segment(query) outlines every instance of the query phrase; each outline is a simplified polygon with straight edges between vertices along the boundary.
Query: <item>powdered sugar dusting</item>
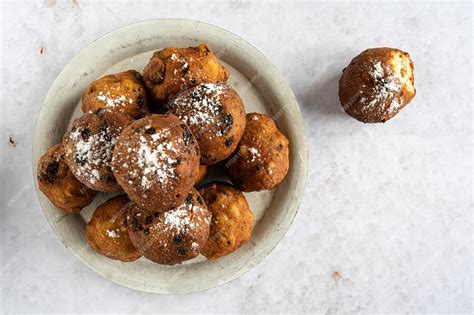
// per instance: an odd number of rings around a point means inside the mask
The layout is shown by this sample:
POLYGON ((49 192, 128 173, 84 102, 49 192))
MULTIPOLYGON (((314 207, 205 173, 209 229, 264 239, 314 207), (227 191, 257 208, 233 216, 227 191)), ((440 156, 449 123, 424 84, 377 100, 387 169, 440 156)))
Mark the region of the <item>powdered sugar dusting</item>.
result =
POLYGON ((400 104, 398 100, 397 99, 393 99, 390 105, 387 109, 386 111, 391 114, 392 113, 396 111, 400 106, 400 104))
MULTIPOLYGON (((201 84, 192 89, 191 94, 187 93, 178 95, 169 105, 170 110, 184 122, 194 130, 200 129, 204 132, 209 130, 209 126, 217 127, 218 130, 222 130, 224 123, 220 116, 222 105, 220 101, 220 96, 224 93, 227 88, 223 83, 206 83, 205 84, 201 84)), ((222 136, 222 131, 217 131, 216 136, 222 136)), ((215 135, 210 134, 208 138, 212 139, 215 135)))
MULTIPOLYGON (((165 227, 165 230, 172 231, 176 234, 185 234, 192 230, 196 229, 202 222, 202 218, 207 210, 203 208, 193 204, 189 204, 185 202, 179 207, 173 210, 168 211, 164 213, 163 223, 165 227)), ((209 222, 205 220, 209 217, 206 216, 204 220, 205 224, 209 224, 209 222)))
POLYGON ((98 132, 93 133, 87 128, 75 128, 69 133, 69 137, 74 146, 72 149, 68 148, 69 152, 72 156, 77 166, 76 175, 80 176, 92 184, 94 184, 101 179, 100 169, 104 167, 104 165, 109 165, 112 158, 112 152, 117 139, 115 135, 116 130, 112 130, 109 126, 104 125, 99 128, 98 132))
POLYGON ((386 110, 390 112, 398 108, 399 104, 394 98, 396 97, 402 87, 399 81, 395 76, 386 74, 390 71, 384 67, 380 61, 378 61, 374 64, 370 73, 376 82, 374 89, 373 98, 369 99, 364 97, 360 99, 360 103, 367 104, 362 108, 364 111, 371 110, 375 106, 380 104, 384 104, 388 100, 393 99, 390 105, 386 110))
POLYGON ((250 154, 251 158, 250 162, 253 162, 257 160, 261 157, 261 155, 258 150, 254 147, 250 147, 247 149, 250 154))
POLYGON ((173 71, 173 75, 170 80, 175 83, 184 84, 182 85, 190 87, 195 84, 195 79, 191 73, 189 72, 190 68, 188 61, 191 62, 193 59, 193 57, 189 57, 185 58, 185 57, 179 54, 173 53, 170 57, 171 60, 175 62, 173 71), (192 85, 188 85, 189 82, 192 85))
POLYGON ((375 63, 372 72, 372 76, 375 78, 382 78, 384 75, 384 71, 382 65, 380 61, 379 61, 375 63))
POLYGON ((100 91, 96 97, 96 99, 102 102, 108 107, 113 108, 117 106, 124 106, 128 104, 132 104, 134 100, 123 95, 118 95, 120 96, 115 97, 111 95, 110 91, 107 91, 104 95, 104 91, 100 91))
POLYGON ((140 136, 140 145, 138 149, 138 161, 141 168, 143 170, 141 182, 142 187, 146 189, 150 188, 153 181, 158 180, 162 185, 166 185, 170 179, 175 176, 175 171, 172 165, 176 160, 170 157, 169 152, 176 152, 176 150, 171 142, 166 138, 170 136, 170 129, 163 129, 151 136, 152 140, 151 144, 144 136, 140 136))
POLYGON ((120 236, 119 231, 118 229, 112 230, 107 229, 106 231, 106 235, 111 238, 119 238, 120 236))
POLYGON ((180 206, 174 209, 159 213, 155 210, 137 209, 134 215, 135 226, 138 232, 142 232, 145 237, 149 234, 156 236, 149 240, 153 242, 156 240, 161 248, 168 248, 176 250, 177 245, 181 248, 184 246, 196 253, 204 245, 201 235, 201 231, 209 229, 210 224, 211 214, 203 204, 196 200, 196 194, 191 192, 180 206))
POLYGON ((158 130, 149 125, 141 128, 145 128, 145 135, 140 134, 138 140, 138 144, 126 149, 127 158, 122 162, 118 162, 122 159, 122 155, 118 152, 113 158, 113 165, 122 169, 131 169, 131 165, 136 166, 127 173, 127 181, 130 185, 137 183, 145 190, 152 189, 154 184, 159 183, 164 190, 171 189, 170 183, 175 176, 175 167, 178 162, 176 156, 179 152, 178 147, 183 141, 182 137, 171 141, 171 133, 169 128, 165 128, 158 130))
POLYGON ((182 206, 178 208, 178 209, 166 212, 164 216, 164 224, 169 227, 176 230, 178 233, 183 232, 187 229, 191 221, 191 217, 189 216, 188 207, 186 206, 184 207, 182 206))

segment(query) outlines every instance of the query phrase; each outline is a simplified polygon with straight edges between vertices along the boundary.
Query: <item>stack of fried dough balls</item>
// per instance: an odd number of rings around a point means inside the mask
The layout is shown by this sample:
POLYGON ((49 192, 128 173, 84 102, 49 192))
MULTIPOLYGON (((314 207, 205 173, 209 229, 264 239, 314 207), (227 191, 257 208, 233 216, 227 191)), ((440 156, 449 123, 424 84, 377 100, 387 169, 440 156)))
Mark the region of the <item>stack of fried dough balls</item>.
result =
POLYGON ((39 161, 37 173, 39 188, 56 207, 70 213, 77 212, 91 203, 99 192, 119 192, 96 208, 86 228, 86 239, 92 249, 103 256, 125 262, 132 262, 143 256, 156 263, 170 265, 178 264, 202 254, 210 261, 232 253, 251 239, 254 218, 243 192, 248 192, 273 189, 286 177, 289 165, 288 140, 277 128, 271 117, 257 113, 246 114, 244 104, 236 91, 227 82, 229 72, 206 44, 195 47, 183 48, 168 48, 155 52, 141 74, 135 70, 107 75, 91 83, 82 96, 83 115, 75 119, 61 142, 48 149, 39 161), (209 170, 219 163, 225 166, 231 183, 214 181, 199 186, 209 170))

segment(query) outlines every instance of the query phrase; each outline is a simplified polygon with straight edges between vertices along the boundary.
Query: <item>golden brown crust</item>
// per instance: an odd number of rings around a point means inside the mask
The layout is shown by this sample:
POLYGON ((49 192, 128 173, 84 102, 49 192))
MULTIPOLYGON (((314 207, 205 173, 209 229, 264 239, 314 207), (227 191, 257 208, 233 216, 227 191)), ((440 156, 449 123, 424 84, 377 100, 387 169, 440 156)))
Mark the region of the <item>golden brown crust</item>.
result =
POLYGON ((392 48, 375 48, 366 50, 354 58, 351 62, 344 70, 339 82, 339 95, 340 101, 345 111, 351 116, 363 122, 371 123, 384 122, 392 118, 404 107, 412 100, 416 93, 414 86, 413 65, 408 53, 392 48))
POLYGON ((114 174, 117 180, 132 201, 144 208, 173 209, 182 203, 193 186, 199 172, 199 149, 196 141, 189 128, 174 115, 159 115, 153 114, 136 121, 124 129, 115 146, 112 163, 114 174))
POLYGON ((208 166, 206 165, 201 165, 200 164, 199 169, 198 177, 196 178, 194 186, 198 185, 205 177, 207 173, 208 166))
POLYGON ((88 87, 82 98, 82 112, 94 111, 100 108, 108 108, 128 115, 135 119, 140 118, 149 113, 149 107, 144 86, 142 82, 143 79, 140 73, 134 70, 129 70, 123 72, 107 75, 91 83, 88 87))
POLYGON ((187 195, 184 203, 177 208, 169 211, 165 211, 158 209, 141 209, 136 205, 130 208, 127 220, 130 238, 135 247, 147 258, 153 261, 161 264, 174 265, 193 258, 199 254, 200 249, 204 246, 207 241, 209 234, 211 215, 198 192, 193 188, 187 195))
POLYGON ((120 191, 121 188, 114 178, 111 168, 112 153, 116 141, 121 132, 132 120, 129 116, 109 109, 98 109, 97 111, 85 114, 73 121, 72 129, 65 133, 63 140, 63 146, 65 153, 65 159, 75 177, 84 184, 94 190, 106 192, 120 191))
POLYGON ((201 187, 199 191, 212 214, 211 229, 210 227, 209 239, 205 247, 200 251, 203 255, 212 260, 229 254, 235 251, 250 239, 253 227, 253 216, 245 197, 242 192, 227 183, 221 182, 211 182, 201 187))
POLYGON ((112 198, 101 204, 94 212, 91 220, 86 226, 86 239, 89 244, 96 252, 113 259, 128 262, 134 261, 142 256, 133 246, 128 235, 127 218, 128 208, 132 205, 126 195, 121 195, 112 198))
POLYGON ((71 213, 77 212, 92 202, 98 192, 90 189, 75 178, 64 159, 64 153, 61 144, 56 144, 48 149, 48 151, 42 156, 38 162, 37 176, 39 188, 52 203, 58 208, 64 211, 71 213))
POLYGON ((206 45, 201 43, 199 46, 186 48, 167 48, 155 52, 147 65, 143 71, 144 80, 154 99, 157 103, 167 102, 170 98, 181 90, 187 89, 202 83, 225 82, 229 75, 227 70, 219 61, 215 55, 206 45))
POLYGON ((234 185, 241 190, 247 192, 273 189, 277 185, 284 179, 287 174, 289 166, 289 141, 277 128, 272 118, 266 115, 257 113, 249 113, 247 116, 247 125, 243 136, 235 152, 231 157, 226 164, 229 177, 234 185))
POLYGON ((237 92, 225 83, 204 83, 190 89, 181 92, 167 104, 168 112, 177 116, 188 125, 198 141, 201 153, 201 164, 214 164, 225 159, 234 151, 244 132, 246 122, 244 106, 237 92))

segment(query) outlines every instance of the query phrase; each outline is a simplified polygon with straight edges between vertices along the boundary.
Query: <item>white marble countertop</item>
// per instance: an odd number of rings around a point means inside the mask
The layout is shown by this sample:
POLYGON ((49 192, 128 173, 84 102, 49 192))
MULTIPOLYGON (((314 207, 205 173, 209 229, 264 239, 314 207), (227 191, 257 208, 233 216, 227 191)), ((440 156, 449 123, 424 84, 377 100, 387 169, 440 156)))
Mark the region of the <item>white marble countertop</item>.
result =
POLYGON ((397 3, 367 4, 290 2, 266 3, 179 2, 121 1, 3 1, 0 12, 2 45, 1 54, 1 206, 0 218, 1 264, 0 312, 240 312, 343 313, 362 312, 472 312, 473 291, 472 152, 472 3, 430 4, 397 3), (252 43, 272 61, 288 80, 299 101, 306 120, 310 149, 310 171, 305 197, 295 221, 284 239, 264 261, 241 278, 209 291, 183 296, 161 296, 137 292, 115 285, 87 269, 62 245, 48 225, 35 195, 30 165, 31 140, 34 121, 48 88, 62 68, 82 47, 103 34, 130 23, 158 17, 174 17, 201 20, 228 29, 252 43), (364 125, 341 112, 337 97, 337 80, 350 59, 366 48, 379 46, 397 47, 410 53, 415 65, 416 99, 396 117, 385 124, 364 125))

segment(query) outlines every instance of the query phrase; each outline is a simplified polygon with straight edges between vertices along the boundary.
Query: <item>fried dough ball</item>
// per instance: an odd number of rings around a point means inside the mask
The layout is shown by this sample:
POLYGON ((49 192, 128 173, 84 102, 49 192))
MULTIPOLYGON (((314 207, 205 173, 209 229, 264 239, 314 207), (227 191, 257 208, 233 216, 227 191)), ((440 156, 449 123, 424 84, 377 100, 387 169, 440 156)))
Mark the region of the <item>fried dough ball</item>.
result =
POLYGON ((241 190, 247 192, 273 189, 284 179, 287 174, 289 167, 289 141, 277 128, 272 118, 267 115, 256 113, 249 113, 247 116, 247 125, 243 136, 235 152, 226 164, 228 170, 228 174, 233 184, 241 190))
POLYGON ((210 182, 201 187, 199 191, 203 198, 209 210, 212 214, 212 218, 209 239, 205 246, 200 253, 212 260, 229 254, 235 251, 250 239, 253 228, 253 216, 245 197, 242 192, 231 185, 223 182, 210 182))
POLYGON ((64 159, 64 152, 61 144, 56 144, 48 149, 48 151, 38 160, 37 176, 39 188, 51 202, 56 207, 64 211, 71 213, 77 212, 92 202, 97 193, 96 191, 90 189, 75 178, 64 159))
POLYGON ((143 81, 141 74, 134 70, 129 70, 123 72, 107 75, 91 83, 82 97, 82 112, 94 111, 100 108, 105 108, 114 110, 125 114, 135 119, 140 118, 149 113, 149 107, 143 81))
POLYGON ((86 226, 86 239, 89 244, 96 252, 113 259, 128 262, 134 261, 142 256, 133 246, 128 235, 127 222, 127 213, 131 203, 126 195, 120 195, 112 198, 101 204, 94 212, 91 220, 86 226))
POLYGON ((246 122, 244 106, 237 92, 225 83, 204 83, 180 93, 167 104, 168 112, 177 116, 188 125, 198 141, 201 153, 201 164, 214 164, 225 159, 234 151, 244 132, 246 122))
POLYGON ((130 238, 135 247, 147 258, 160 264, 173 265, 196 257, 201 249, 207 241, 209 234, 211 215, 199 193, 193 188, 187 195, 183 204, 175 209, 169 211, 165 211, 158 209, 141 209, 136 205, 130 208, 127 220, 130 238))
POLYGON ((75 177, 85 185, 94 190, 105 192, 121 191, 121 188, 114 178, 111 168, 112 152, 116 141, 123 128, 125 128, 132 120, 129 116, 109 109, 98 109, 97 111, 87 113, 73 121, 71 130, 65 133, 63 140, 63 146, 65 153, 65 159, 75 177))
POLYGON ((175 208, 182 203, 193 186, 198 175, 199 169, 199 148, 195 139, 188 127, 175 116, 171 115, 161 115, 153 114, 138 120, 129 125, 121 134, 115 146, 112 164, 114 174, 118 182, 133 202, 137 203, 139 207, 158 209, 162 211, 175 208))
POLYGON ((392 48, 375 48, 366 50, 354 58, 351 62, 344 70, 339 82, 339 95, 340 101, 346 113, 360 121, 368 123, 372 123, 385 122, 393 117, 414 98, 416 91, 414 85, 413 63, 410 58, 408 53, 392 48))
POLYGON ((149 108, 145 89, 142 83, 143 78, 140 73, 134 70, 131 70, 105 76, 91 83, 88 87, 82 98, 82 112, 94 111, 100 108, 106 108, 115 110, 128 115, 135 119, 140 118, 149 113, 149 108))
POLYGON ((199 172, 198 176, 195 181, 195 186, 204 179, 207 173, 208 166, 206 165, 200 165, 199 168, 199 172))
POLYGON ((203 83, 225 82, 228 78, 228 71, 219 61, 215 55, 205 44, 201 43, 199 46, 186 48, 167 48, 155 52, 147 65, 143 71, 144 80, 156 102, 161 103, 165 103, 174 95, 178 92, 203 83))

